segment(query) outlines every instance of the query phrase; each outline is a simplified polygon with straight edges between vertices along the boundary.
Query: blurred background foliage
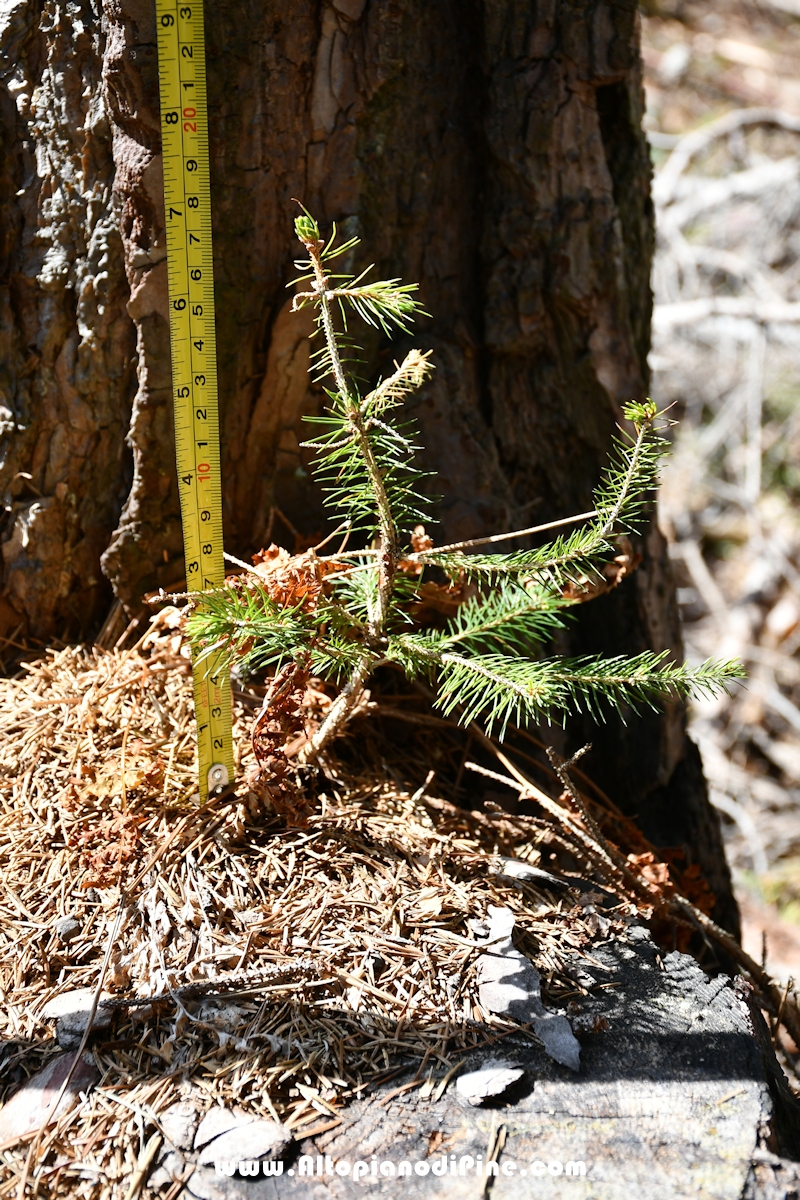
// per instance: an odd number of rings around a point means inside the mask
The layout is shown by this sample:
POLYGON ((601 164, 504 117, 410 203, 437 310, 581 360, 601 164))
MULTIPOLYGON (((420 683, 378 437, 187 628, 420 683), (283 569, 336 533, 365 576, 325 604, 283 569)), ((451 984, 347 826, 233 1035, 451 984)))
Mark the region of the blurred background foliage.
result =
POLYGON ((693 705, 692 734, 701 748, 713 803, 720 810, 743 917, 745 946, 780 976, 800 978, 800 0, 762 0, 758 3, 652 0, 642 10, 647 111, 645 121, 653 161, 658 243, 654 272, 653 398, 679 420, 661 495, 661 521, 669 537, 690 662, 710 655, 741 656, 750 671, 749 683, 729 697, 693 705))

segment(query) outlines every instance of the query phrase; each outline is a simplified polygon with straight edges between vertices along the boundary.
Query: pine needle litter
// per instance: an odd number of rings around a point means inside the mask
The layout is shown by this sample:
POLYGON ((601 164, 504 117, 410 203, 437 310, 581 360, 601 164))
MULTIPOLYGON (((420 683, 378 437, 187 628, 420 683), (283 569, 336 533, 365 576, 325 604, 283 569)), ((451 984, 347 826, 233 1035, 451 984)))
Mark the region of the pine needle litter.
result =
MULTIPOLYGON (((474 931, 492 905, 513 910, 517 947, 532 959, 549 985, 551 1004, 574 989, 563 963, 600 934, 596 919, 577 903, 579 893, 501 874, 506 855, 535 866, 546 824, 497 813, 468 813, 422 787, 411 793, 373 770, 334 784, 325 779, 304 825, 287 826, 246 783, 201 808, 196 794, 190 658, 168 610, 156 616, 151 633, 133 650, 67 647, 26 663, 15 678, 0 683, 0 800, 2 1049, 4 1097, 64 1051, 42 1010, 62 993, 95 988, 111 932, 117 927, 103 984, 106 1017, 88 1047, 100 1076, 95 1087, 42 1134, 35 1171, 40 1196, 123 1197, 157 1115, 188 1092, 280 1121, 299 1134, 332 1120, 348 1098, 410 1065, 423 1080, 443 1078, 465 1051, 520 1027, 479 1007, 474 962, 482 946, 474 931)), ((235 692, 239 779, 251 766, 249 726, 261 697, 235 692)), ((23 1173, 29 1137, 4 1146, 0 1196, 13 1196, 23 1173)), ((602 929, 621 928, 637 908, 623 898, 602 929)))

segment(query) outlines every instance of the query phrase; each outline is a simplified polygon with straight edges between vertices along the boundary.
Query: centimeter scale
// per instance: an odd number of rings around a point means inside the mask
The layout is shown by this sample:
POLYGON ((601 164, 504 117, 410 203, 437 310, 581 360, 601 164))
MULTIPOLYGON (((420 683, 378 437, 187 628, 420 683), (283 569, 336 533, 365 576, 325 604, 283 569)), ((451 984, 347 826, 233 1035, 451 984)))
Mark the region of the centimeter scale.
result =
MULTIPOLYGON (((181 5, 173 0, 156 0, 169 294, 173 394, 178 482, 182 519, 187 589, 192 592, 219 587, 224 583, 222 510, 209 166, 203 0, 181 5)), ((208 656, 192 663, 197 734, 200 795, 202 802, 233 779, 231 696, 229 675, 218 659, 208 656)))

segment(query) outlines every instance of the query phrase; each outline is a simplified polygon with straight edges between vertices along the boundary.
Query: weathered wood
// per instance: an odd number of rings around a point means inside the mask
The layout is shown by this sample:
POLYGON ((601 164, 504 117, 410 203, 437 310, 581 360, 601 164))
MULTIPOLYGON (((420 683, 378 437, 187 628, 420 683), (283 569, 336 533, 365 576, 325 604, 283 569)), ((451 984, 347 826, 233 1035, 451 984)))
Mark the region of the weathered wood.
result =
MULTIPOLYGON (((440 537, 458 538, 586 510, 624 400, 646 393, 652 227, 635 0, 587 5, 581 0, 334 0, 219 1, 206 7, 227 546, 240 557, 263 543, 275 504, 304 536, 325 526, 320 497, 309 476, 302 416, 319 410, 323 397, 308 385, 308 318, 290 314, 285 286, 293 275, 292 197, 300 197, 319 217, 363 238, 362 256, 382 273, 419 281, 430 319, 419 322, 414 341, 434 349, 437 371, 415 406, 428 466, 442 495, 440 537)), ((153 5, 150 0, 103 0, 102 14, 87 0, 68 18, 54 0, 20 0, 0 18, 5 189, 2 335, 7 352, 6 450, 0 474, 6 497, 0 635, 21 623, 40 638, 91 629, 107 604, 99 564, 124 605, 135 609, 143 590, 179 580, 183 572, 170 397, 165 246, 153 5)), ((738 926, 718 829, 678 705, 664 713, 597 728, 586 717, 548 735, 562 751, 592 739, 596 748, 586 767, 658 845, 682 846, 701 866, 719 899, 715 916, 731 930, 738 926)), ((681 646, 675 594, 662 537, 653 523, 642 544, 644 563, 615 593, 583 608, 561 649, 615 653, 681 646)), ((374 376, 404 348, 371 338, 365 372, 374 376)), ((271 536, 290 538, 279 518, 271 536)))
POLYGON ((490 1179, 492 1197, 621 1200, 637 1194, 650 1200, 741 1200, 772 1200, 800 1182, 800 1107, 783 1081, 761 1016, 725 978, 709 980, 691 958, 675 953, 662 960, 643 927, 632 927, 626 941, 593 948, 591 959, 575 961, 575 973, 592 994, 581 998, 582 1018, 605 1017, 608 1030, 584 1035, 580 1075, 559 1067, 524 1035, 507 1038, 467 1059, 465 1071, 499 1056, 525 1068, 525 1080, 489 1105, 477 1109, 459 1100, 455 1078, 439 1100, 420 1100, 417 1088, 393 1095, 405 1079, 396 1078, 349 1108, 337 1128, 303 1141, 288 1155, 281 1178, 220 1178, 211 1166, 198 1168, 188 1181, 188 1194, 208 1200, 262 1200, 287 1197, 340 1198, 361 1195, 428 1197, 445 1195, 472 1200, 484 1194, 484 1183, 473 1170, 450 1174, 450 1156, 486 1157, 497 1131, 505 1130, 498 1177, 490 1179), (370 1165, 376 1161, 437 1164, 447 1157, 448 1175, 382 1176, 354 1184, 351 1171, 356 1160, 370 1165), (586 1177, 534 1173, 534 1163, 586 1163, 586 1177), (350 1176, 336 1175, 334 1163, 345 1159, 350 1165, 350 1176), (324 1172, 326 1154, 334 1173, 316 1176, 318 1155, 324 1172), (511 1175, 501 1169, 512 1161, 518 1169, 511 1175))

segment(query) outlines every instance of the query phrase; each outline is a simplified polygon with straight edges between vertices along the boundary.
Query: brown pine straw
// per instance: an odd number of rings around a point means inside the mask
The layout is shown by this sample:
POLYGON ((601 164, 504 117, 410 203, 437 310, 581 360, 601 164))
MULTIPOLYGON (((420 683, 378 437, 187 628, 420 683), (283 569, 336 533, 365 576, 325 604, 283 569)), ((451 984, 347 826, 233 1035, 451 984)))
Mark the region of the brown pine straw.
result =
MULTIPOLYGON (((40 1134, 0 1148, 0 1200, 16 1195, 124 1200, 160 1130, 159 1113, 190 1093, 204 1106, 221 1103, 284 1122, 299 1135, 336 1124, 345 1101, 410 1066, 427 1096, 456 1072, 465 1052, 519 1028, 480 1009, 473 967, 480 948, 474 922, 484 921, 489 905, 508 906, 515 913, 517 945, 539 966, 554 1005, 581 990, 569 977, 569 960, 653 908, 653 893, 627 885, 608 846, 600 846, 580 814, 533 786, 503 751, 493 748, 507 777, 535 793, 545 818, 462 811, 437 791, 435 775, 414 790, 397 783, 392 763, 383 771, 338 768, 339 780, 323 782, 306 827, 286 827, 244 783, 201 808, 196 797, 190 666, 179 635, 161 626, 130 650, 68 647, 31 659, 14 679, 0 682, 0 1022, 4 1096, 62 1051, 41 1011, 55 995, 80 987, 138 1000, 160 993, 164 1003, 113 1008, 113 1026, 93 1034, 88 1048, 101 1075, 96 1087, 40 1134), (498 855, 539 863, 544 846, 561 845, 619 898, 602 932, 571 892, 497 875, 498 855), (77 938, 61 943, 54 926, 67 915, 81 923, 77 938), (185 999, 187 985, 216 981, 221 995, 185 999)), ((261 699, 256 690, 234 690, 238 781, 250 769, 249 722, 261 699)), ((783 1021, 789 1029, 797 998, 781 996, 783 1021)), ((739 958, 767 996, 769 985, 739 958)))
MULTIPOLYGON (((165 842, 157 848, 132 882, 123 890, 107 940, 105 952, 92 997, 85 1028, 71 1065, 61 1085, 48 1108, 40 1128, 34 1131, 17 1192, 18 1200, 23 1200, 32 1163, 39 1149, 42 1136, 49 1125, 69 1086, 88 1043, 103 989, 111 953, 115 945, 126 903, 135 889, 188 822, 184 818, 165 842)), ((121 771, 122 809, 127 810, 127 796, 125 776, 125 748, 130 726, 123 733, 121 760, 121 771)), ((203 814, 229 796, 232 789, 228 788, 210 799, 197 813, 203 814)), ((144 1179, 144 1169, 139 1163, 125 1200, 130 1200, 136 1185, 144 1179)))

